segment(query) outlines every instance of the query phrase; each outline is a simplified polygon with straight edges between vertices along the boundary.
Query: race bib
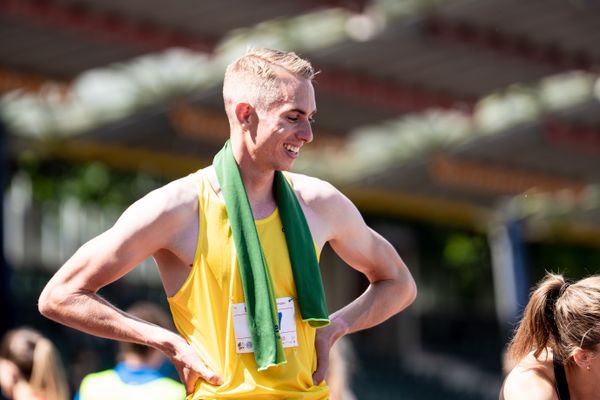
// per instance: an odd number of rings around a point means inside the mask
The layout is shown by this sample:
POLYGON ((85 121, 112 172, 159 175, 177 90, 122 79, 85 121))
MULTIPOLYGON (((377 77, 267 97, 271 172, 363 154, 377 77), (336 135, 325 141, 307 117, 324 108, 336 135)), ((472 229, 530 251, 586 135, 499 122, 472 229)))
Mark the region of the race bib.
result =
MULTIPOLYGON (((277 310, 280 330, 280 335, 283 347, 298 347, 295 318, 295 311, 294 302, 292 297, 284 297, 276 299, 277 310)), ((246 308, 244 303, 232 304, 232 310, 235 336, 237 353, 249 353, 253 352, 253 344, 248 325, 246 308)))

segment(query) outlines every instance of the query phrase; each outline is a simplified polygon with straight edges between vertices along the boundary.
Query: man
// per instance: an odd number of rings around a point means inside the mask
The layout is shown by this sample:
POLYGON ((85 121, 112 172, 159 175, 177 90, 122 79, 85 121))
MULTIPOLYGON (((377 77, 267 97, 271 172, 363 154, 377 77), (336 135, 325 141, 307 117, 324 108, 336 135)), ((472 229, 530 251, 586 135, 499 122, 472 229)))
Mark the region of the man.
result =
MULTIPOLYGON (((161 372, 165 359, 164 354, 157 350, 143 345, 127 342, 119 342, 119 361, 115 368, 86 375, 82 381, 75 400, 183 400, 187 397, 185 387, 180 383, 172 379, 161 372)), ((130 315, 169 330, 172 325, 168 315, 157 305, 147 302, 138 302, 125 311, 130 315)))
POLYGON ((40 298, 39 309, 45 316, 94 335, 143 344, 163 351, 175 365, 191 399, 254 398, 327 399, 329 391, 324 381, 331 346, 344 335, 379 324, 413 303, 417 290, 410 273, 392 246, 366 225, 355 206, 329 183, 304 175, 288 173, 303 146, 313 140, 311 126, 316 110, 312 65, 295 54, 265 49, 252 50, 227 67, 223 91, 231 138, 215 158, 213 165, 154 191, 132 205, 109 230, 82 246, 51 279, 40 298), (99 289, 123 276, 150 255, 156 260, 179 335, 125 314, 97 295, 99 289), (327 242, 345 262, 365 275, 371 284, 358 299, 327 317, 316 257, 327 242))

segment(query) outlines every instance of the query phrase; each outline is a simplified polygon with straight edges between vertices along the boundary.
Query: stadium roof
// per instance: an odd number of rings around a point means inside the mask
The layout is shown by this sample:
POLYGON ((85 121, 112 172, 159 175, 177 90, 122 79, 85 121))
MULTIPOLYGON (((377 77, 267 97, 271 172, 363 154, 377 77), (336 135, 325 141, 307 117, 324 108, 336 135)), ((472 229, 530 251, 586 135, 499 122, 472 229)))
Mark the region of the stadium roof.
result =
MULTIPOLYGON (((143 56, 178 48, 187 50, 170 61, 177 68, 188 55, 207 70, 202 80, 186 85, 186 81, 153 98, 152 76, 137 89, 136 104, 123 104, 125 111, 74 130, 78 133, 61 142, 34 139, 46 154, 80 160, 101 159, 115 166, 147 169, 171 175, 182 174, 207 163, 228 134, 219 83, 224 59, 248 43, 293 49, 310 59, 319 70, 316 87, 319 112, 314 149, 305 165, 323 163, 322 169, 355 171, 362 151, 381 166, 349 177, 333 176, 360 205, 373 211, 474 225, 525 196, 564 199, 573 207, 567 218, 576 237, 600 244, 600 218, 594 197, 600 182, 600 106, 592 90, 600 62, 600 6, 594 1, 541 0, 367 1, 303 0, 287 1, 267 0, 177 1, 55 0, 0 0, 0 90, 11 94, 2 102, 6 111, 19 101, 13 90, 20 89, 43 96, 52 91, 55 103, 68 104, 90 71, 127 69, 143 56), (581 75, 588 85, 572 104, 547 105, 540 93, 559 99, 568 95, 556 84, 551 91, 539 88, 550 78, 564 73, 581 75), (487 129, 484 125, 489 99, 508 97, 515 92, 527 101, 513 104, 514 110, 495 117, 515 122, 503 128, 487 129), (399 121, 420 116, 430 122, 437 119, 438 138, 430 141, 413 126, 399 121), (406 154, 408 139, 399 139, 401 133, 413 129, 421 147, 412 154, 406 154), (460 130, 456 140, 444 140, 445 131, 460 130), (449 118, 458 125, 445 125, 449 118), (47 81, 56 82, 49 91, 47 81)), ((12 136, 13 152, 34 144, 26 134, 12 136)), ((164 72, 159 81, 170 78, 164 72)))

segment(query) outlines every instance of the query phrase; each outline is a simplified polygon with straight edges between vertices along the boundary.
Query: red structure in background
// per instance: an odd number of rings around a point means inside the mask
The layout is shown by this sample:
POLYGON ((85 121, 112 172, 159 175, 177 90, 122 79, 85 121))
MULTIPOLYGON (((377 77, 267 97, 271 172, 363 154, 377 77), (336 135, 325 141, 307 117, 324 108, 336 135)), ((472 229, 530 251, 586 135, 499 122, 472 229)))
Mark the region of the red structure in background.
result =
POLYGON ((449 94, 421 88, 409 85, 404 85, 394 82, 375 79, 339 70, 326 69, 319 74, 317 78, 319 86, 342 97, 348 97, 355 100, 376 104, 401 113, 422 111, 433 108, 444 109, 459 109, 471 113, 477 99, 455 97, 449 94))
POLYGON ((544 122, 543 136, 551 143, 557 146, 564 146, 584 152, 597 154, 600 153, 600 128, 587 126, 581 124, 567 123, 554 118, 549 118, 544 122))
POLYGON ((149 50, 159 50, 174 47, 184 47, 203 52, 210 53, 214 50, 217 41, 204 38, 199 38, 183 31, 145 21, 136 21, 129 17, 114 12, 108 13, 102 13, 80 4, 76 5, 59 4, 48 0, 0 0, 0 11, 40 22, 61 29, 73 30, 103 39, 122 42, 149 50))
POLYGON ((576 69, 589 71, 600 61, 584 51, 579 51, 562 48, 555 43, 538 43, 523 35, 506 32, 493 27, 479 26, 470 22, 459 20, 452 20, 438 16, 432 16, 427 19, 424 29, 428 34, 467 45, 493 51, 505 55, 521 58, 527 61, 540 63, 555 67, 559 70, 565 70, 576 69))

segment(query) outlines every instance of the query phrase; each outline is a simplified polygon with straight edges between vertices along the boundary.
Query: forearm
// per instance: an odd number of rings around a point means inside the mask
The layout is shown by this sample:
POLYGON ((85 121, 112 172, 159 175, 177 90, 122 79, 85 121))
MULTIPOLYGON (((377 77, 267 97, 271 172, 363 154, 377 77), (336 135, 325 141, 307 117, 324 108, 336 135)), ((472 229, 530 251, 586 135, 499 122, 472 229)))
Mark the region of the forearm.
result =
POLYGON ((343 334, 347 334, 369 328, 379 324, 406 308, 414 301, 416 294, 416 287, 411 277, 407 277, 400 279, 395 279, 383 280, 372 282, 363 294, 348 305, 332 314, 331 319, 334 324, 338 325, 343 332, 343 334))
POLYGON ((329 363, 329 351, 336 341, 346 334, 369 328, 382 322, 409 306, 416 296, 416 287, 411 276, 407 272, 406 280, 392 279, 373 280, 365 292, 355 300, 330 316, 331 324, 318 330, 315 341, 318 368, 313 375, 313 384, 318 384, 324 379, 329 363))
POLYGON ((97 336, 115 340, 138 343, 158 349, 169 355, 174 352, 173 346, 184 339, 170 331, 134 317, 120 310, 94 292, 78 291, 71 291, 65 287, 49 285, 42 293, 39 302, 39 310, 44 316, 55 321, 87 333, 97 336))
POLYGON ((140 264, 157 245, 144 236, 137 240, 132 240, 133 234, 128 236, 120 232, 125 224, 116 224, 114 227, 86 243, 62 266, 50 280, 40 295, 38 307, 41 314, 52 320, 93 335, 120 341, 133 342, 155 348, 164 352, 168 351, 168 343, 181 337, 170 331, 134 317, 117 308, 97 294, 100 289, 118 280, 140 264), (148 249, 142 248, 147 245, 148 249))

